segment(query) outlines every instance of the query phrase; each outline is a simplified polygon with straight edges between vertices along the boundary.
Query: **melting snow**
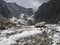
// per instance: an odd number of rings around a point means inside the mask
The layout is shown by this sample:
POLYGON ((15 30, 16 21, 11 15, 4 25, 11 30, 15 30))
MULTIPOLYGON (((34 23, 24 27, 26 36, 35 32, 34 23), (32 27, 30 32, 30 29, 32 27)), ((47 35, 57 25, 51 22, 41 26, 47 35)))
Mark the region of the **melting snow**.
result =
MULTIPOLYGON (((28 26, 23 26, 23 29, 18 29, 13 30, 15 29, 10 29, 1 31, 1 32, 4 36, 6 33, 12 34, 10 33, 15 33, 14 35, 10 35, 8 38, 4 37, 0 37, 0 45, 13 45, 17 43, 16 40, 20 40, 19 39, 27 37, 36 35, 37 34, 41 34, 42 36, 43 31, 46 30, 48 29, 43 28, 35 28, 34 26, 26 27, 28 26), (16 33, 14 32, 17 30, 18 32, 23 31, 22 33, 16 33), (39 30, 42 29, 44 30, 39 30), (24 29, 24 27, 25 27, 25 28, 24 29)), ((51 36, 49 34, 49 38, 50 38, 54 39, 53 40, 54 43, 51 45, 58 45, 55 43, 59 43, 60 41, 60 33, 58 32, 54 34, 52 38, 51 36)), ((60 26, 52 25, 53 26, 49 25, 45 25, 48 27, 55 29, 56 27, 56 30, 60 31, 60 26)), ((50 31, 52 30, 50 29, 47 30, 51 30, 48 32, 46 33, 48 33, 52 32, 50 31)))
MULTIPOLYGON (((38 30, 32 30, 30 31, 25 31, 21 33, 13 35, 8 38, 4 38, 2 39, 4 40, 0 41, 0 45, 9 45, 17 43, 14 41, 18 40, 23 37, 26 37, 37 34, 42 34, 42 31, 38 30)), ((1 33, 10 33, 14 31, 12 31, 4 31, 1 33)))

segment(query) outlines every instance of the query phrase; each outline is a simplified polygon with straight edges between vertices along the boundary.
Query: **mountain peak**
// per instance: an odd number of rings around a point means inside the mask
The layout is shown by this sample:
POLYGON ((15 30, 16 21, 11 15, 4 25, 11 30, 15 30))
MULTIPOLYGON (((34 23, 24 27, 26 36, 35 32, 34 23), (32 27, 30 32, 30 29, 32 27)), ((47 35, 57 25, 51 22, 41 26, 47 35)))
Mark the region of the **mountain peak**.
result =
POLYGON ((13 1, 5 1, 8 3, 16 3, 13 1))

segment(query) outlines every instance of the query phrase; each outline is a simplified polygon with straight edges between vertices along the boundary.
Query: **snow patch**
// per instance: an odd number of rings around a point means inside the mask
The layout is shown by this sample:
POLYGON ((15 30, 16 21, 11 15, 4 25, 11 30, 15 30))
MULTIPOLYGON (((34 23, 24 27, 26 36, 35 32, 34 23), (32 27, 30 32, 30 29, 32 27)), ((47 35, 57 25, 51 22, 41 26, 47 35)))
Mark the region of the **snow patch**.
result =
POLYGON ((56 31, 60 31, 60 26, 54 27, 58 30, 56 31))
MULTIPOLYGON (((0 44, 3 45, 8 45, 17 44, 16 40, 18 40, 23 37, 34 36, 32 35, 38 34, 42 34, 42 31, 38 30, 32 30, 30 31, 24 31, 24 32, 13 35, 8 38, 3 38, 1 42, 0 40, 0 44)), ((3 33, 10 33, 14 31, 9 32, 11 31, 3 31, 3 33)))
POLYGON ((32 30, 34 31, 24 31, 24 32, 20 34, 16 34, 12 36, 9 37, 10 39, 15 40, 20 39, 18 38, 26 37, 37 34, 42 34, 42 31, 36 30, 32 30))

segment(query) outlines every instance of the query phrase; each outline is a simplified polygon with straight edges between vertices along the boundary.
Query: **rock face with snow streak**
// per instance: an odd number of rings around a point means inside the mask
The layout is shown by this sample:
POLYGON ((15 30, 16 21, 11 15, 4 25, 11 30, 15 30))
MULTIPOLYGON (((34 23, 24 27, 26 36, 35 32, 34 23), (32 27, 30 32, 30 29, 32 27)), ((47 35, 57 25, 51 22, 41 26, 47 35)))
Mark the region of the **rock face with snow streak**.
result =
POLYGON ((33 15, 29 17, 27 15, 23 14, 21 14, 19 19, 18 19, 13 16, 10 20, 9 18, 10 22, 15 23, 20 23, 24 25, 33 25, 34 21, 34 15, 33 15))
POLYGON ((60 36, 59 37, 60 33, 60 26, 53 24, 55 25, 48 24, 44 26, 46 26, 46 28, 40 27, 42 28, 37 28, 33 26, 24 26, 20 29, 14 29, 12 28, 1 31, 3 30, 0 30, 0 44, 3 45, 60 45, 60 38, 59 40, 60 36))
POLYGON ((27 8, 20 6, 14 2, 13 3, 9 2, 6 2, 6 5, 9 11, 10 11, 10 15, 7 16, 10 18, 14 17, 13 16, 18 19, 19 19, 21 14, 25 14, 29 16, 33 14, 33 12, 32 8, 27 8))
POLYGON ((17 20, 18 22, 21 22, 22 24, 24 24, 24 25, 32 25, 33 24, 33 18, 32 18, 34 13, 33 13, 33 9, 32 8, 25 8, 25 7, 22 7, 18 5, 15 2, 12 2, 12 3, 11 2, 6 2, 4 0, 0 0, 0 20, 1 20, 3 21, 6 22, 6 21, 13 21, 11 20, 14 17, 17 19, 15 21, 17 20), (22 14, 24 14, 24 16, 22 14), (22 17, 21 17, 22 16, 22 17), (23 18, 22 17, 23 17, 23 18), (10 19, 10 20, 9 20, 10 19))

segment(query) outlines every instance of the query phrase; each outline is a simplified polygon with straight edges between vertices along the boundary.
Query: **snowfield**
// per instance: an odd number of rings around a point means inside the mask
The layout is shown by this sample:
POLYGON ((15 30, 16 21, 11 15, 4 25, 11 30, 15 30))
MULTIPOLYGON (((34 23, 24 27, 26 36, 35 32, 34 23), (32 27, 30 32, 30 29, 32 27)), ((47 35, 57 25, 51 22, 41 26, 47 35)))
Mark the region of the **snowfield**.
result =
POLYGON ((15 28, 10 29, 0 30, 0 45, 60 45, 60 26, 58 26, 54 24, 55 25, 48 24, 44 26, 47 26, 45 28, 41 27, 42 28, 37 28, 33 26, 23 26, 22 29, 13 29, 15 28))

